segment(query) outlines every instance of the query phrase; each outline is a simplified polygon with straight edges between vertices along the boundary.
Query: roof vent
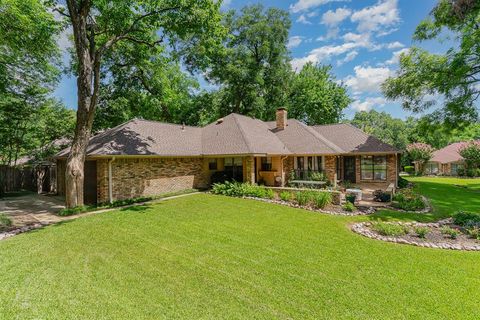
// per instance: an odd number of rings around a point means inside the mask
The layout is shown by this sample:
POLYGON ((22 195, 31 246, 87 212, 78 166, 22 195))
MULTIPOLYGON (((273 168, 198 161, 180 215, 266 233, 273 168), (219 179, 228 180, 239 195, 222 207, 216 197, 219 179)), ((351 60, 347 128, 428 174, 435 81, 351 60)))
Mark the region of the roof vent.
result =
POLYGON ((224 119, 223 118, 219 118, 216 123, 216 124, 220 124, 224 122, 224 119))

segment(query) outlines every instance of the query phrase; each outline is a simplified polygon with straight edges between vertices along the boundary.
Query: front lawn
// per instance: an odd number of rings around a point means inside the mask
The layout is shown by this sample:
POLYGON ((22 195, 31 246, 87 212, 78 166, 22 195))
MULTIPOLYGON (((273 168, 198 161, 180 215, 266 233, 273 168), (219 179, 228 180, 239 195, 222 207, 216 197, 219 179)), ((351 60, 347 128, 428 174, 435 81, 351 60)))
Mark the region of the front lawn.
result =
POLYGON ((454 215, 457 211, 462 210, 467 211, 480 212, 480 178, 472 179, 449 177, 408 177, 407 179, 415 184, 415 189, 429 199, 434 210, 430 213, 426 214, 401 213, 388 210, 384 210, 372 216, 371 219, 392 220, 414 220, 424 222, 431 222, 454 215))
POLYGON ((57 319, 76 318, 80 319, 175 318, 193 319, 202 318, 253 318, 368 319, 409 318, 428 319, 451 318, 474 319, 480 314, 480 253, 427 249, 372 240, 353 233, 348 229, 348 223, 360 219, 325 215, 256 201, 201 194, 167 201, 158 204, 94 215, 0 241, 0 319, 57 319))

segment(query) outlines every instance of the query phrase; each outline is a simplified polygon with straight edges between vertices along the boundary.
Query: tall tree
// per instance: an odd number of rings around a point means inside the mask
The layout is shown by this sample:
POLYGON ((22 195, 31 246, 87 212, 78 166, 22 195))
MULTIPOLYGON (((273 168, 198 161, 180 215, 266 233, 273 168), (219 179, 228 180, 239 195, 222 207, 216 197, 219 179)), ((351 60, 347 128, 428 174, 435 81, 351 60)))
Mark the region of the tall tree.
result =
POLYGON ((356 113, 350 123, 368 133, 373 135, 381 140, 394 146, 400 150, 404 150, 408 144, 415 141, 410 140, 414 126, 413 119, 407 119, 407 121, 403 121, 402 119, 394 118, 386 112, 380 112, 373 110, 367 111, 362 111, 356 113))
POLYGON ((476 0, 439 0, 438 4, 432 11, 429 17, 420 23, 414 34, 414 40, 423 41, 441 39, 445 33, 451 34, 456 44, 443 54, 434 54, 418 47, 414 47, 400 58, 400 67, 395 77, 387 79, 383 86, 384 95, 391 99, 403 99, 403 108, 416 112, 421 112, 427 110, 438 101, 443 101, 443 105, 440 111, 433 112, 438 120, 443 120, 447 125, 456 126, 460 124, 478 121, 478 100, 480 93, 480 2, 476 0), (445 99, 439 99, 441 95, 445 99))
POLYGON ((223 30, 220 26, 219 2, 212 0, 152 0, 130 1, 66 0, 68 11, 57 5, 56 10, 65 16, 73 28, 75 70, 77 81, 78 103, 76 129, 66 167, 66 207, 83 206, 84 165, 86 150, 91 133, 101 82, 108 78, 108 65, 104 65, 104 58, 108 55, 113 55, 116 49, 123 43, 130 43, 138 55, 153 56, 157 47, 169 45, 173 54, 184 57, 184 63, 190 70, 205 67, 211 54, 218 48, 217 41, 223 34, 223 30))
POLYGON ((225 16, 224 23, 230 33, 224 44, 226 50, 216 57, 212 69, 206 74, 207 79, 221 88, 218 95, 220 101, 218 117, 234 112, 243 114, 266 120, 274 117, 275 109, 286 103, 288 85, 290 74, 289 55, 287 47, 289 29, 291 24, 288 12, 275 8, 264 9, 261 5, 246 6, 241 10, 240 14, 232 10, 225 16))
POLYGON ((335 78, 331 72, 331 66, 315 65, 311 63, 307 63, 298 74, 293 75, 288 97, 288 110, 292 117, 299 119, 310 125, 321 124, 338 123, 342 117, 343 111, 349 104, 351 100, 344 85, 337 83, 335 78))
MULTIPOLYGON (((55 40, 61 29, 61 25, 55 21, 54 17, 42 1, 34 0, 1 0, 0 5, 0 159, 0 164, 14 165, 19 157, 35 146, 31 133, 35 131, 35 115, 39 107, 45 103, 48 94, 56 82, 58 74, 59 51, 55 40)), ((3 177, 0 175, 0 194, 4 191, 3 177)))

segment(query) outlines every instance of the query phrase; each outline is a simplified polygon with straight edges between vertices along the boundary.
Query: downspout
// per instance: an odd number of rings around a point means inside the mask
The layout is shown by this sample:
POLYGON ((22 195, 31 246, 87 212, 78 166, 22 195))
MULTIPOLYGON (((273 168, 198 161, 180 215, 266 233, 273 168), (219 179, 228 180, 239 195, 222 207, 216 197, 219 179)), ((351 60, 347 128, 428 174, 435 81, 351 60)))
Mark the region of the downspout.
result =
POLYGON ((108 161, 108 180, 109 198, 109 203, 113 203, 113 185, 112 162, 115 161, 115 157, 111 157, 113 158, 108 161))
MULTIPOLYGON (((395 176, 396 182, 394 190, 397 188, 398 188, 399 169, 398 154, 398 153, 395 154, 395 158, 396 162, 395 160, 396 168, 395 166, 396 174, 396 178, 395 176)), ((395 195, 395 190, 394 193, 395 195)))

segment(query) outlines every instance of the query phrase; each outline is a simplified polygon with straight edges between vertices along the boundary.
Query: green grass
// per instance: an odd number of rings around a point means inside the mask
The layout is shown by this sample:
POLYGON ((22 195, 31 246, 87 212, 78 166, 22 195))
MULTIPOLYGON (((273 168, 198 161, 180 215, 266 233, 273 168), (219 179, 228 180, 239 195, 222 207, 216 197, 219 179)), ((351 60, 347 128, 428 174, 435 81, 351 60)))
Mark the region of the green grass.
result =
POLYGON ((480 179, 451 178, 447 177, 408 177, 407 179, 415 184, 415 189, 429 199, 434 210, 430 213, 424 214, 403 213, 387 210, 383 210, 369 218, 376 220, 415 220, 425 222, 432 222, 444 218, 452 216, 458 211, 462 210, 465 211, 480 212, 480 179))
POLYGON ((0 242, 0 319, 7 319, 164 319, 180 318, 265 319, 353 319, 444 319, 449 318, 476 319, 480 313, 480 253, 427 249, 372 240, 353 233, 348 228, 347 224, 363 218, 331 216, 257 201, 202 194, 166 201, 158 204, 114 211, 78 219, 14 237, 0 242))

